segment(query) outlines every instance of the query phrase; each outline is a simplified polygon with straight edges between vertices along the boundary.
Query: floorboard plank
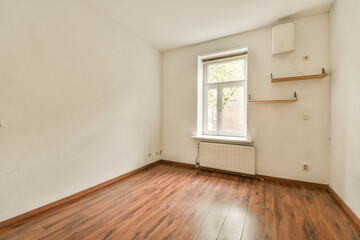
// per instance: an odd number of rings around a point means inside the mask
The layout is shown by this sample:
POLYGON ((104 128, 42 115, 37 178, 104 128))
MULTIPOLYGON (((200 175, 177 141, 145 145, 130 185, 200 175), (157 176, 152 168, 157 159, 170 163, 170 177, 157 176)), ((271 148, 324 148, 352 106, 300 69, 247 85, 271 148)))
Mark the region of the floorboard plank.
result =
MULTIPOLYGON (((206 218, 216 201, 218 195, 225 190, 223 186, 229 181, 227 181, 228 177, 221 174, 218 174, 215 188, 207 197, 201 201, 195 201, 196 206, 180 227, 177 229, 170 239, 175 239, 179 240, 186 239, 193 239, 201 227, 206 218)), ((204 172, 208 173, 207 171, 204 172)))
POLYGON ((90 236, 94 238, 110 237, 115 231, 115 233, 123 229, 124 231, 128 231, 130 226, 133 227, 141 221, 145 216, 150 215, 158 209, 158 204, 170 201, 176 191, 180 190, 183 185, 192 174, 186 171, 185 171, 171 173, 175 178, 165 178, 159 186, 156 182, 154 185, 150 180, 145 186, 153 191, 149 194, 137 194, 135 198, 128 198, 122 201, 121 205, 116 202, 111 204, 108 211, 103 211, 103 209, 98 209, 97 213, 93 213, 96 217, 93 222, 89 232, 89 227, 84 227, 83 229, 69 236, 69 238, 76 239, 85 236, 90 236), (133 202, 137 202, 137 204, 132 204, 133 202), (106 227, 103 226, 105 222, 106 227), (182 184, 176 184, 180 182, 182 184), (133 221, 129 221, 130 218, 133 221), (101 221, 98 220, 100 217, 101 221))
POLYGON ((157 205, 157 209, 151 214, 141 219, 136 225, 129 229, 122 229, 122 231, 116 230, 113 232, 111 239, 120 239, 118 238, 127 239, 146 239, 157 227, 159 225, 173 212, 175 208, 188 198, 192 191, 195 186, 190 187, 192 178, 190 177, 187 181, 183 181, 176 185, 179 189, 172 189, 168 194, 169 197, 167 201, 159 201, 157 205), (187 188, 184 190, 180 191, 180 188, 187 188))
POLYGON ((201 202, 208 197, 211 192, 213 191, 215 186, 216 186, 215 181, 217 179, 212 177, 216 174, 215 173, 211 173, 207 180, 208 181, 204 184, 195 192, 180 206, 166 219, 151 233, 147 239, 152 240, 166 239, 170 239, 177 229, 181 225, 194 209, 196 206, 196 202, 201 202))
POLYGON ((264 181, 255 180, 252 190, 249 203, 243 231, 240 239, 260 239, 262 234, 264 234, 265 216, 265 204, 264 193, 265 189, 264 185, 264 181))
POLYGON ((240 178, 237 184, 237 187, 235 191, 234 198, 232 200, 229 212, 221 229, 220 233, 218 237, 219 240, 230 240, 234 239, 238 240, 241 237, 245 222, 246 218, 247 210, 248 210, 249 198, 252 186, 252 179, 246 178, 240 178))
POLYGON ((223 225, 228 214, 230 209, 230 205, 232 196, 234 196, 236 188, 237 182, 238 181, 234 180, 239 178, 235 176, 232 176, 227 185, 228 186, 227 191, 222 191, 217 197, 214 204, 194 239, 199 240, 206 240, 217 239, 223 225))

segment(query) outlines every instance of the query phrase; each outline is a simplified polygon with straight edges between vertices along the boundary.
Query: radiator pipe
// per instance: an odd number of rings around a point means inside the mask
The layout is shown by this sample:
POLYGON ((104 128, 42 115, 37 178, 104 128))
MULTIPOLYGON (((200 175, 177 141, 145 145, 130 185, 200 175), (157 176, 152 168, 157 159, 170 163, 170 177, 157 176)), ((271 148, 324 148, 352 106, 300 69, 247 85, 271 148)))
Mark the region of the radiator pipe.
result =
POLYGON ((196 165, 196 167, 197 169, 200 165, 198 161, 199 155, 199 147, 200 143, 199 141, 197 145, 199 146, 197 146, 198 152, 198 154, 195 161, 196 165))

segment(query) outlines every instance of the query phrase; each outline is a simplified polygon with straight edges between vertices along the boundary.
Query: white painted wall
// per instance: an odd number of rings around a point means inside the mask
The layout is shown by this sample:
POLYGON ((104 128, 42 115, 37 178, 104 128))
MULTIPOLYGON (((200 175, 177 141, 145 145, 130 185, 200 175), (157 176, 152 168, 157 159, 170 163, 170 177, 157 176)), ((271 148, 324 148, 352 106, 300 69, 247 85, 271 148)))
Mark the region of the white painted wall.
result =
POLYGON ((197 153, 197 142, 190 137, 196 134, 197 112, 197 56, 201 54, 247 46, 249 50, 249 70, 248 75, 249 89, 252 99, 281 99, 292 98, 295 90, 298 94, 299 102, 292 103, 248 105, 248 126, 257 149, 257 173, 260 174, 321 183, 328 183, 329 133, 329 78, 314 80, 271 84, 270 79, 270 72, 276 77, 300 75, 295 69, 305 74, 316 74, 321 73, 321 68, 329 69, 329 18, 328 13, 316 16, 299 19, 295 21, 295 44, 296 52, 273 57, 271 51, 271 27, 262 28, 253 31, 195 45, 165 52, 163 56, 162 105, 162 138, 163 158, 181 162, 194 163, 197 153), (302 162, 310 163, 310 172, 301 171, 302 162), (304 55, 310 55, 310 61, 301 61, 304 55), (302 120, 303 115, 310 115, 310 120, 306 121, 302 120))
POLYGON ((4 118, 4 127, 0 128, 0 221, 10 218, 95 185, 152 162, 158 158, 154 153, 160 149, 160 127, 161 53, 108 18, 90 8, 81 1, 66 0, 60 1, 34 0, 0 0, 0 118, 4 118), (146 157, 149 152, 153 153, 151 158, 146 157))
POLYGON ((340 0, 335 3, 330 13, 331 32, 330 36, 331 48, 331 89, 330 114, 331 126, 330 131, 331 135, 330 168, 330 185, 352 209, 360 218, 360 134, 360 78, 358 73, 360 64, 360 33, 359 29, 360 23, 360 18, 359 14, 360 6, 360 1, 356 0, 340 0))

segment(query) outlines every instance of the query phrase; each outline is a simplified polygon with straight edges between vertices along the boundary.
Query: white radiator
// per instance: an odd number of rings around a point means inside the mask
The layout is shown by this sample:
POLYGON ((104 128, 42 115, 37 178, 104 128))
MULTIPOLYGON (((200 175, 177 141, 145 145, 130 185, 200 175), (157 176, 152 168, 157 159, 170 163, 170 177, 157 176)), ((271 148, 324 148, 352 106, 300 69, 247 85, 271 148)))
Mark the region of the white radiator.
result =
POLYGON ((243 146, 227 144, 208 143, 204 142, 200 142, 199 151, 199 161, 200 167, 205 167, 223 170, 241 173, 255 175, 255 147, 249 146, 243 146))

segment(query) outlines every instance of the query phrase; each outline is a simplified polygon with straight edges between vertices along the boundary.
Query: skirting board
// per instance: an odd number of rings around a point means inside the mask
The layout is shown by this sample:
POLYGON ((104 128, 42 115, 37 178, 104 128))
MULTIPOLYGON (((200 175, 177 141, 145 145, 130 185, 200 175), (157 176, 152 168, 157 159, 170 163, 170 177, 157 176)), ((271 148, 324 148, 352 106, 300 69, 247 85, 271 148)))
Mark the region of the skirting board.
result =
POLYGON ((22 214, 9 219, 2 222, 0 222, 0 230, 9 227, 19 224, 28 219, 50 210, 73 202, 87 195, 103 188, 141 171, 149 168, 158 164, 159 164, 160 160, 154 162, 126 173, 117 177, 89 188, 82 191, 69 196, 46 205, 22 214))
POLYGON ((256 174, 257 178, 259 178, 263 180, 267 180, 272 181, 281 182, 293 184, 303 185, 315 187, 324 189, 329 185, 325 184, 318 183, 303 181, 290 179, 284 178, 273 177, 271 176, 262 175, 256 174))
POLYGON ((196 168, 195 164, 192 164, 179 162, 167 160, 160 159, 162 160, 159 160, 159 163, 171 165, 181 166, 184 167, 191 168, 195 169, 196 168))
POLYGON ((356 228, 360 231, 360 219, 351 209, 343 200, 335 191, 329 184, 326 189, 329 194, 333 199, 340 207, 346 214, 350 219, 356 228))
MULTIPOLYGON (((325 188, 329 185, 326 184, 316 183, 290 179, 274 177, 270 176, 262 175, 255 174, 257 175, 252 175, 235 172, 205 167, 199 167, 197 169, 201 170, 210 171, 214 171, 222 173, 236 175, 240 176, 253 178, 257 178, 261 180, 266 180, 280 182, 284 182, 294 184, 298 184, 316 187, 321 188, 325 188)), ((195 164, 184 163, 175 161, 165 160, 161 159, 163 160, 158 161, 161 163, 186 167, 193 168, 195 169, 196 167, 195 164)))
POLYGON ((197 169, 202 170, 209 171, 213 171, 221 173, 235 175, 243 177, 256 178, 258 177, 256 175, 252 175, 246 174, 235 172, 224 170, 212 168, 204 167, 199 166, 197 169))

